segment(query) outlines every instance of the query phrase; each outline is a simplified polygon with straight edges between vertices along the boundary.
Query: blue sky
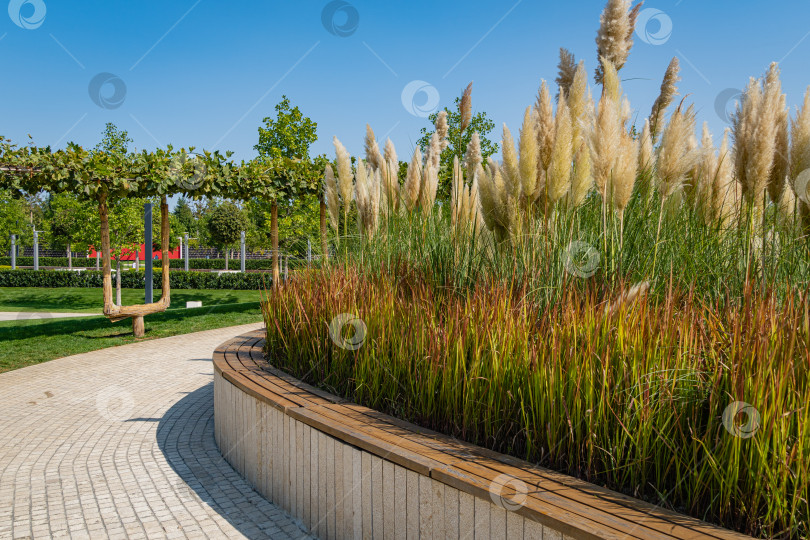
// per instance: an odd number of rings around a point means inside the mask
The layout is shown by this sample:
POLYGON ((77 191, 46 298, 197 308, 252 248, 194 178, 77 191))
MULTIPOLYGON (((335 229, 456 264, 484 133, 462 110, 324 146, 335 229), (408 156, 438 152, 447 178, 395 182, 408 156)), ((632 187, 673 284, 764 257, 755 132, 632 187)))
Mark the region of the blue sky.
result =
MULTIPOLYGON (((595 35, 603 1, 549 2, 533 0, 494 2, 412 0, 407 2, 299 0, 230 3, 210 0, 149 1, 101 1, 11 0, 7 17, 0 9, 0 134, 22 143, 30 132, 36 144, 61 147, 71 140, 90 147, 95 144, 106 121, 128 130, 138 149, 169 145, 235 151, 235 159, 251 159, 261 119, 271 114, 284 93, 318 124, 318 140, 312 152, 333 155, 331 137, 336 134, 353 154, 361 154, 365 123, 370 123, 379 137, 391 136, 402 160, 407 159, 427 119, 419 116, 432 97, 441 107, 451 103, 469 81, 474 81, 473 109, 486 111, 496 124, 496 140, 505 121, 516 133, 525 107, 532 103, 541 79, 555 79, 558 48, 563 45, 585 60, 590 73, 595 65, 595 35), (403 89, 422 88, 411 100, 403 89)), ((716 109, 718 96, 732 96, 753 75, 761 75, 771 61, 781 61, 784 86, 791 107, 799 104, 810 77, 810 3, 805 0, 767 4, 746 0, 651 0, 645 3, 647 23, 638 29, 634 49, 622 74, 625 90, 643 122, 655 98, 666 66, 674 55, 681 59, 683 80, 680 87, 719 138, 726 123, 716 109)))

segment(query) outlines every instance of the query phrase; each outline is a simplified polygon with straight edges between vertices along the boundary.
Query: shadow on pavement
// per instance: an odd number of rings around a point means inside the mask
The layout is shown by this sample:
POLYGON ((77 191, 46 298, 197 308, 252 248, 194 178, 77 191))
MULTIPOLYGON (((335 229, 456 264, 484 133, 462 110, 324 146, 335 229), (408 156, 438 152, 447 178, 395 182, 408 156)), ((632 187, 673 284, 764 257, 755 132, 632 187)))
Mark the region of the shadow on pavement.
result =
POLYGON ((185 505, 200 499, 248 538, 286 538, 288 533, 293 538, 308 538, 284 512, 257 493, 221 456, 214 439, 213 397, 213 383, 209 383, 195 391, 187 394, 166 412, 157 427, 157 439, 158 445, 172 468, 180 477, 173 487, 185 505))

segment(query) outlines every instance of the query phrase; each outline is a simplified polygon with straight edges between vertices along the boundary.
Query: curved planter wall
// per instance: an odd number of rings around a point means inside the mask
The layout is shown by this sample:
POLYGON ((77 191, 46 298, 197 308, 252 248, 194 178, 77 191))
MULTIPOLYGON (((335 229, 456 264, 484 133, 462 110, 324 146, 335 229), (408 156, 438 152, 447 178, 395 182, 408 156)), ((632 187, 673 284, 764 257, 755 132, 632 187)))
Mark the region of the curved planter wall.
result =
POLYGON ((726 539, 747 537, 530 464, 456 440, 345 401, 304 384, 268 365, 262 354, 263 335, 263 330, 233 339, 219 347, 214 355, 215 437, 223 456, 257 491, 300 521, 315 536, 322 539, 359 538, 557 539, 570 538, 705 538, 726 539))

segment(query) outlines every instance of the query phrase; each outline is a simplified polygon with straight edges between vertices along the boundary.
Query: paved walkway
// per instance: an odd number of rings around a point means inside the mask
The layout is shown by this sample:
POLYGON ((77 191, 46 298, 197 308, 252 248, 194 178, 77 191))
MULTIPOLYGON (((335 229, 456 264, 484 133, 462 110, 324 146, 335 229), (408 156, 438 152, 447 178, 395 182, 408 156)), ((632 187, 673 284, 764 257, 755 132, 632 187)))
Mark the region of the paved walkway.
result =
POLYGON ((85 317, 98 316, 102 313, 69 313, 47 312, 0 312, 0 322, 6 321, 39 319, 58 318, 85 317))
POLYGON ((213 438, 213 395, 211 354, 216 346, 229 338, 261 326, 253 324, 138 343, 55 360, 0 375, 0 538, 246 538, 303 538, 302 530, 281 510, 260 496, 221 458, 213 438))

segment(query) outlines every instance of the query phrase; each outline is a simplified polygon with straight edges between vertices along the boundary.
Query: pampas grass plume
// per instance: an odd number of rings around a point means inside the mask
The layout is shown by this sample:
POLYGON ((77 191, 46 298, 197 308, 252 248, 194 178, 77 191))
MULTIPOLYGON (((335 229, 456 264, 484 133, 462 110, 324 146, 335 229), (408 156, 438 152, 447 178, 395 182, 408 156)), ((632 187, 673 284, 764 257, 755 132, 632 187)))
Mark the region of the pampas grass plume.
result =
MULTIPOLYGON (((550 165, 554 145, 555 123, 554 113, 549 91, 546 81, 542 80, 535 106, 536 120, 536 130, 538 142, 538 173, 536 185, 537 190, 542 189, 545 183, 545 173, 550 165)), ((535 196, 539 195, 536 191, 535 196)))
POLYGON ((442 152, 448 147, 449 143, 447 139, 449 131, 449 127, 447 119, 447 113, 444 109, 438 113, 437 119, 435 123, 436 133, 438 134, 441 145, 440 151, 442 152))
POLYGON ((517 198, 520 196, 522 186, 517 155, 513 138, 511 133, 506 124, 504 122, 503 129, 502 154, 503 160, 503 170, 504 180, 512 197, 517 198))
POLYGON ((524 118, 520 133, 519 146, 519 171, 522 187, 522 192, 527 197, 531 197, 535 192, 537 184, 537 171, 538 155, 537 138, 535 129, 536 123, 531 107, 527 107, 524 114, 524 118))
POLYGON ((418 145, 414 151, 412 159, 408 166, 405 182, 402 189, 402 194, 405 205, 408 211, 412 212, 419 200, 422 181, 422 155, 418 145))
POLYGON ((789 113, 786 104, 786 98, 785 94, 781 94, 776 115, 776 132, 775 149, 773 166, 770 177, 768 181, 768 192, 772 201, 778 204, 783 204, 785 200, 783 193, 790 170, 790 136, 789 113))
MULTIPOLYGON (((630 6, 630 0, 608 0, 606 5, 600 17, 600 27, 598 31, 596 40, 597 48, 597 57, 600 59, 604 58, 611 62, 617 71, 621 69, 626 62, 633 44, 632 37, 635 19, 635 14, 631 21, 630 6)), ((595 73, 595 80, 597 84, 602 83, 605 75, 604 65, 600 64, 595 73)))
POLYGON ((331 225, 337 232, 339 227, 339 204, 337 183, 331 165, 327 164, 325 171, 324 182, 324 192, 331 225))
POLYGON ((672 103, 678 92, 677 84, 680 80, 679 73, 679 61, 677 57, 673 57, 665 73, 660 89, 659 95, 653 104, 649 120, 650 124, 652 142, 655 143, 663 127, 666 110, 672 103))
POLYGON ((651 133, 650 122, 647 118, 645 122, 640 139, 639 160, 639 171, 642 173, 648 173, 653 169, 654 163, 654 151, 651 133))
POLYGON ((545 193, 550 204, 557 202, 571 188, 571 174, 573 143, 572 138, 573 134, 571 117, 565 97, 561 94, 559 99, 556 116, 556 131, 551 163, 548 174, 548 180, 545 193))
POLYGON ((474 177, 475 173, 482 164, 483 162, 483 157, 481 151, 480 137, 477 131, 473 133, 473 134, 467 148, 465 156, 465 166, 467 174, 467 178, 470 179, 474 177))
POLYGON ((692 106, 684 112, 680 105, 677 110, 673 112, 670 121, 664 130, 661 143, 658 151, 657 168, 659 189, 663 198, 668 198, 681 188, 688 172, 694 167, 699 158, 699 153, 690 149, 689 139, 694 134, 694 112, 692 106))
POLYGON ((622 214, 627 206, 632 195, 637 175, 638 157, 638 153, 639 141, 625 134, 622 139, 612 177, 612 193, 611 200, 615 208, 622 214))
POLYGON ((565 96, 568 104, 572 122, 573 131, 572 138, 575 150, 579 147, 582 140, 582 134, 586 127, 588 100, 587 75, 584 64, 581 60, 575 71, 572 83, 569 90, 565 96))
POLYGON ((572 86, 577 68, 574 55, 568 50, 561 47, 559 52, 560 60, 558 66, 558 75, 555 81, 557 83, 559 90, 559 94, 568 97, 570 87, 572 86))
POLYGON ((810 168, 810 87, 808 87, 804 95, 803 105, 797 112, 791 123, 791 149, 790 153, 791 161, 791 185, 793 185, 795 191, 795 181, 802 172, 810 168))
POLYGON ((575 155, 574 162, 574 172, 572 179, 568 202, 570 208, 577 208, 582 204, 593 185, 592 166, 590 151, 583 140, 575 155))
POLYGON ((366 129, 365 145, 366 161, 374 168, 381 168, 383 164, 383 158, 381 153, 373 131, 369 124, 367 124, 366 129))
POLYGON ((461 98, 459 109, 461 120, 461 125, 460 127, 462 133, 469 127, 472 118, 471 97, 472 87, 473 83, 471 81, 464 91, 461 98))
POLYGON ((353 178, 351 161, 351 157, 341 142, 334 136, 333 141, 336 150, 339 185, 338 183, 340 195, 343 201, 345 213, 352 200, 353 186, 352 180, 353 178))

